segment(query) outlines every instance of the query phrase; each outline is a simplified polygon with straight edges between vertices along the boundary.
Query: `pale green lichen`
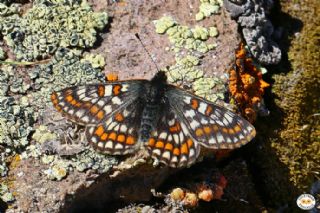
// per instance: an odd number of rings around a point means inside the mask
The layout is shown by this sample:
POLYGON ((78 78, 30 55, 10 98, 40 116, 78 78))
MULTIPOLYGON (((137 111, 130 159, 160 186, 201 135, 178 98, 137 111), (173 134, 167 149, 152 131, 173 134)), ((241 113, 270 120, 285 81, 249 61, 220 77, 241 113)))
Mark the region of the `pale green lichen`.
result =
POLYGON ((203 19, 212 15, 213 14, 217 14, 220 8, 223 4, 223 1, 221 0, 200 0, 199 12, 197 13, 195 18, 196 18, 197 21, 203 20, 203 19))
POLYGON ((100 31, 106 26, 108 19, 107 13, 103 12, 99 13, 93 11, 86 1, 79 1, 75 0, 67 1, 60 0, 56 1, 46 0, 38 0, 33 2, 33 7, 21 16, 15 14, 8 16, 0 16, 0 31, 4 36, 4 38, 8 46, 11 47, 18 60, 23 60, 30 61, 41 58, 45 58, 52 54, 60 47, 72 47, 87 48, 93 46, 97 38, 98 31, 100 31))
POLYGON ((0 47, 0 60, 4 60, 6 58, 6 54, 3 49, 3 48, 0 47))
POLYGON ((165 16, 159 19, 160 20, 156 20, 155 19, 154 24, 156 28, 156 32, 160 34, 162 34, 166 32, 167 30, 168 29, 175 25, 176 23, 173 18, 168 16, 165 16))
POLYGON ((53 133, 49 132, 46 126, 44 126, 42 125, 35 129, 34 135, 33 133, 32 138, 37 142, 41 144, 45 142, 46 141, 53 140, 57 139, 57 135, 53 133))
POLYGON ((174 20, 170 17, 165 16, 160 19, 155 21, 156 32, 158 32, 157 29, 160 26, 166 26, 162 32, 167 34, 170 42, 173 46, 172 51, 179 52, 181 48, 184 48, 191 51, 195 50, 202 53, 205 53, 215 48, 216 44, 215 43, 207 44, 205 41, 209 39, 210 33, 210 28, 211 30, 211 34, 216 36, 212 29, 210 27, 208 31, 208 29, 200 26, 196 26, 195 28, 191 28, 187 26, 182 26, 176 23, 170 25, 163 23, 163 19, 168 20, 174 20))
POLYGON ((14 197, 10 191, 9 190, 8 186, 6 184, 2 183, 0 185, 0 198, 5 202, 10 202, 14 201, 14 197))
POLYGON ((223 84, 221 81, 221 79, 214 77, 205 77, 195 80, 195 81, 193 85, 193 89, 195 92, 195 94, 206 99, 210 101, 215 102, 219 99, 222 100, 224 99, 224 95, 223 93, 225 89, 220 86, 224 85, 223 84), (216 88, 216 91, 221 91, 214 93, 208 91, 213 91, 214 88, 216 88), (217 89, 217 87, 220 87, 220 88, 217 89))
POLYGON ((86 54, 82 60, 81 58, 81 62, 86 62, 84 61, 91 63, 92 67, 95 68, 99 68, 103 69, 105 65, 105 60, 103 56, 98 54, 99 55, 91 54, 86 54))

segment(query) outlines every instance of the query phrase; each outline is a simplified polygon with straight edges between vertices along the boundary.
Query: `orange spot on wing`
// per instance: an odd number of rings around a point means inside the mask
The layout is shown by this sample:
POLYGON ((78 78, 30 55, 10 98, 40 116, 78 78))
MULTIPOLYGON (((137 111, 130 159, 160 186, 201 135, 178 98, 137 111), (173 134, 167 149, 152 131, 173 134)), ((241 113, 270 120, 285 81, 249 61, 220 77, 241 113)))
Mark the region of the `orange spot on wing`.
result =
POLYGON ((173 153, 174 155, 179 156, 180 154, 180 149, 178 148, 174 148, 173 153))
POLYGON ((128 136, 126 140, 126 144, 131 145, 135 143, 135 138, 132 136, 128 136))
POLYGON ((117 134, 115 132, 111 132, 108 138, 109 139, 113 140, 114 142, 116 140, 117 134))
POLYGON ((231 128, 227 131, 229 131, 229 134, 234 134, 235 132, 235 130, 231 128))
POLYGON ((100 110, 96 115, 96 117, 100 120, 102 120, 104 117, 104 112, 100 110))
POLYGON ((213 110, 211 106, 209 105, 208 105, 205 112, 205 115, 209 116, 209 114, 210 116, 213 110))
POLYGON ((172 127, 171 125, 169 129, 171 133, 175 133, 180 131, 181 129, 181 127, 179 123, 177 121, 172 127))
POLYGON ((155 139, 154 138, 150 138, 148 144, 149 146, 153 147, 155 144, 155 139))
POLYGON ((104 141, 107 139, 108 135, 107 133, 103 133, 101 137, 99 138, 104 141))
POLYGON ((157 141, 156 145, 154 146, 157 148, 163 148, 164 147, 164 143, 161 141, 157 141))
POLYGON ((165 149, 168 150, 172 151, 173 147, 174 146, 170 143, 168 143, 165 145, 165 149))
POLYGON ((115 120, 119 122, 122 122, 124 119, 123 115, 121 113, 117 113, 115 116, 115 120))
POLYGON ((228 133, 228 129, 224 127, 222 128, 222 132, 227 133, 228 133))
POLYGON ((220 128, 216 125, 212 125, 212 128, 216 133, 219 129, 220 128))
POLYGON ((66 101, 70 103, 73 99, 72 95, 67 95, 65 98, 66 101))
POLYGON ((53 92, 51 95, 51 100, 54 105, 57 105, 58 103, 57 95, 56 92, 53 92))
POLYGON ((99 97, 103 97, 105 93, 105 87, 103 85, 99 85, 98 88, 98 95, 99 97))
POLYGON ((99 110, 100 109, 96 106, 94 105, 90 108, 90 112, 93 114, 96 114, 99 110))
POLYGON ((238 125, 237 124, 234 128, 234 129, 236 133, 240 131, 241 129, 242 128, 238 125))
POLYGON ((121 134, 119 136, 118 134, 117 141, 118 141, 122 143, 125 141, 125 135, 121 134))
POLYGON ((202 128, 198 128, 195 133, 197 137, 198 136, 199 137, 203 135, 204 133, 202 128))
POLYGON ((209 126, 205 126, 204 128, 204 132, 207 134, 210 134, 211 132, 211 128, 209 126))
POLYGON ((60 111, 61 113, 62 109, 60 106, 56 105, 55 108, 59 113, 60 111))
POLYGON ((189 153, 187 143, 183 143, 185 144, 182 144, 181 149, 181 154, 188 154, 189 153))
POLYGON ((120 94, 121 86, 122 85, 114 85, 113 88, 113 94, 117 96, 118 95, 120 94))
POLYGON ((192 139, 189 138, 187 141, 187 144, 189 148, 193 145, 193 143, 192 139))
POLYGON ((99 136, 99 137, 104 133, 104 129, 102 125, 98 126, 99 127, 95 130, 95 134, 99 136))
POLYGON ((85 102, 84 105, 85 108, 91 108, 92 104, 89 102, 85 102))
POLYGON ((196 110, 197 108, 198 110, 199 104, 198 100, 194 99, 192 99, 191 102, 191 107, 196 110))
POLYGON ((74 106, 75 105, 77 104, 77 101, 74 99, 69 103, 74 106))

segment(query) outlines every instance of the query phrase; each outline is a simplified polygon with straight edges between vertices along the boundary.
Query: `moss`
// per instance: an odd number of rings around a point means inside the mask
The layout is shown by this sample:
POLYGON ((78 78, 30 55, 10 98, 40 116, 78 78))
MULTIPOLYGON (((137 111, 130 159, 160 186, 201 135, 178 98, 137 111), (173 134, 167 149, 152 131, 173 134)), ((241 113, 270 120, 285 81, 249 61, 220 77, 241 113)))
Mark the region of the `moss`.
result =
POLYGON ((320 179, 318 172, 320 171, 320 120, 319 111, 320 101, 318 93, 320 90, 320 74, 319 70, 320 64, 319 47, 319 27, 320 17, 307 15, 308 14, 318 14, 320 6, 319 1, 313 0, 314 1, 303 2, 297 1, 295 5, 282 1, 282 7, 292 15, 297 17, 302 20, 304 26, 299 36, 292 40, 292 45, 289 51, 288 56, 292 66, 292 70, 288 74, 276 75, 273 91, 279 98, 276 103, 281 107, 285 114, 283 123, 283 127, 279 134, 279 138, 273 140, 272 145, 276 151, 281 161, 288 167, 290 174, 290 179, 295 186, 301 189, 309 188, 313 182, 320 179), (304 10, 296 10, 297 5, 304 10))
POLYGON ((99 13, 93 12, 92 8, 84 1, 70 0, 72 1, 63 1, 39 0, 33 2, 33 7, 21 16, 17 15, 17 11, 11 11, 12 15, 0 16, 0 29, 8 46, 11 47, 18 60, 32 61, 38 59, 47 57, 53 54, 60 47, 70 47, 87 48, 93 46, 97 38, 97 32, 102 30, 107 25, 108 17, 106 13, 99 13))

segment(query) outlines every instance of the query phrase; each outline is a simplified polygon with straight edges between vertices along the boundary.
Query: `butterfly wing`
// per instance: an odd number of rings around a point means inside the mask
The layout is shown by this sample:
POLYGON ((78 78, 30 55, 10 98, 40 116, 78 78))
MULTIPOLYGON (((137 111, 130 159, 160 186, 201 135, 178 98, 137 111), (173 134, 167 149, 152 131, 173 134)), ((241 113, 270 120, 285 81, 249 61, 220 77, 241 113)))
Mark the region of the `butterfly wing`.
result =
POLYGON ((144 80, 135 80, 131 81, 112 82, 105 84, 101 84, 78 86, 70 87, 57 92, 53 92, 51 96, 51 101, 56 109, 69 119, 79 124, 86 125, 96 125, 105 122, 107 118, 112 116, 119 110, 126 107, 135 101, 143 89, 143 84, 144 80))
POLYGON ((108 154, 117 155, 122 155, 126 154, 131 153, 136 150, 137 146, 138 135, 138 131, 140 127, 141 119, 141 108, 143 104, 138 98, 136 100, 124 107, 123 107, 114 114, 106 119, 105 121, 96 126, 88 126, 86 129, 86 136, 89 143, 93 145, 93 147, 104 153, 108 154))
POLYGON ((224 108, 183 90, 173 86, 169 86, 166 95, 169 105, 173 108, 177 115, 187 127, 193 138, 202 145, 208 148, 217 149, 231 149, 239 147, 249 142, 256 134, 255 128, 248 121, 236 114, 224 108))
POLYGON ((179 118, 173 109, 166 105, 160 117, 156 130, 153 131, 149 140, 145 145, 153 159, 168 165, 171 167, 182 167, 190 165, 194 162, 199 154, 200 149, 198 143, 193 139, 188 130, 185 124, 179 118))

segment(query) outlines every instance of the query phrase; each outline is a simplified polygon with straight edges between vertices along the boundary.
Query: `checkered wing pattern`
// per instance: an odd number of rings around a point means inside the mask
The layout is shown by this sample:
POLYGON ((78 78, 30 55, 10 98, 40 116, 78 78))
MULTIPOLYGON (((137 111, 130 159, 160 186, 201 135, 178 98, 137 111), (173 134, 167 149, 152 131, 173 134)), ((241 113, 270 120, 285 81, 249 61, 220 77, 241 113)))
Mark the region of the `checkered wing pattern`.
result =
POLYGON ((137 80, 133 81, 113 82, 111 83, 70 87, 57 92, 53 92, 51 96, 51 101, 56 109, 69 119, 79 124, 86 125, 96 125, 105 122, 107 118, 111 117, 120 108, 124 108, 135 101, 138 96, 143 84, 143 80, 137 80))
POLYGON ((152 132, 152 134, 146 146, 153 159, 154 159, 170 166, 171 167, 182 167, 190 165, 195 161, 199 153, 200 148, 197 142, 192 138, 186 125, 177 115, 171 107, 167 106, 162 115, 157 126, 156 130, 152 132))
POLYGON ((168 100, 170 105, 184 122, 195 141, 208 148, 217 149, 231 149, 239 147, 249 142, 256 135, 255 129, 248 121, 234 113, 188 92, 173 86, 170 86, 166 94, 168 100))
POLYGON ((137 146, 138 131, 140 126, 141 120, 141 111, 136 109, 141 109, 142 105, 138 99, 125 107, 123 107, 111 116, 107 118, 104 122, 96 126, 88 126, 86 129, 86 135, 87 139, 93 146, 93 147, 102 152, 108 154, 118 155, 122 155, 134 152, 140 146, 137 146))

